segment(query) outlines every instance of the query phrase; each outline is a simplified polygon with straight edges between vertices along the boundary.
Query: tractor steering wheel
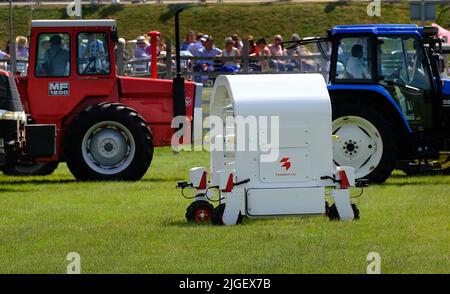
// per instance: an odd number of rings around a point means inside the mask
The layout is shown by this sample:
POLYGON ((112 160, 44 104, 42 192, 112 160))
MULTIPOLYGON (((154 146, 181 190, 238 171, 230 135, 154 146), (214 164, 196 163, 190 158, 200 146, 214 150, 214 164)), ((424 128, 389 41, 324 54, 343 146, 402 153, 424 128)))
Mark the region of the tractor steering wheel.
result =
POLYGON ((397 84, 407 84, 407 83, 401 75, 401 71, 403 68, 404 67, 399 67, 391 74, 386 78, 385 77, 385 81, 393 81, 397 84), (398 83, 394 81, 401 81, 401 83, 398 83))
POLYGON ((82 73, 83 74, 85 74, 89 72, 94 73, 98 72, 97 71, 95 65, 96 58, 97 57, 93 56, 89 58, 89 62, 84 69, 82 73), (93 67, 92 65, 93 63, 93 67))

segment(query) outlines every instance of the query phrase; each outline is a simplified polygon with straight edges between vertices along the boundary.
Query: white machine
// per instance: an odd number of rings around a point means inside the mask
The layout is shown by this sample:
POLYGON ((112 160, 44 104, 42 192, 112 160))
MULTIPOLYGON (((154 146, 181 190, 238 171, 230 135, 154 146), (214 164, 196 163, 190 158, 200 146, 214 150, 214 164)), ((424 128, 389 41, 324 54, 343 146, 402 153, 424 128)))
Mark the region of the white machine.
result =
POLYGON ((355 185, 354 170, 350 167, 334 167, 332 157, 332 123, 331 104, 325 81, 321 74, 281 74, 279 75, 242 75, 220 76, 216 79, 213 95, 210 106, 211 121, 216 122, 210 131, 211 167, 209 181, 207 167, 193 167, 189 173, 189 182, 179 182, 177 187, 195 189, 192 203, 187 209, 186 216, 189 221, 231 225, 241 222, 244 215, 251 218, 296 215, 327 215, 332 219, 350 220, 360 217, 356 205, 350 202, 349 188, 355 185), (329 207, 326 199, 327 190, 335 203, 329 207), (220 202, 217 207, 213 209, 213 202, 220 202), (334 189, 326 190, 326 186, 334 189), (218 127, 218 121, 223 123, 218 127))

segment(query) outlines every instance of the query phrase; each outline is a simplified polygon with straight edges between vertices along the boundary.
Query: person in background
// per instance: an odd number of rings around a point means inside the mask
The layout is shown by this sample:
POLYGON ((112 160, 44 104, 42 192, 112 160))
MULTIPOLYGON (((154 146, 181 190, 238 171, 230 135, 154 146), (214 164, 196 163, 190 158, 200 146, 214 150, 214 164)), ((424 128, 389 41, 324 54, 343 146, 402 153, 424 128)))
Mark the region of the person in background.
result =
MULTIPOLYGON (((303 73, 304 72, 310 72, 314 71, 315 64, 314 60, 310 59, 299 59, 303 56, 309 56, 313 54, 303 45, 300 45, 286 50, 286 53, 290 58, 289 62, 296 68, 301 69, 303 73)), ((300 41, 301 39, 299 35, 295 33, 294 32, 291 36, 290 40, 293 41, 300 41)))
POLYGON ((258 53, 258 47, 254 39, 253 35, 248 35, 247 38, 249 45, 249 56, 256 56, 258 53))
MULTIPOLYGON (((271 53, 264 38, 260 38, 256 43, 258 48, 257 56, 263 57, 267 57, 271 56, 271 53)), ((270 69, 268 59, 265 59, 258 61, 258 64, 256 68, 257 71, 268 72, 270 69)))
POLYGON ((3 60, 10 60, 10 55, 5 52, 0 50, 0 61, 3 60))
MULTIPOLYGON (((240 54, 239 50, 235 47, 234 46, 234 42, 232 38, 228 36, 225 40, 225 47, 223 51, 223 56, 226 57, 238 57, 241 55, 240 54)), ((225 72, 233 72, 233 73, 238 71, 240 67, 239 68, 239 63, 235 61, 230 60, 228 61, 224 61, 221 66, 220 71, 225 72)))
POLYGON ((6 44, 4 52, 8 54, 9 56, 10 54, 10 40, 8 40, 6 44))
POLYGON ((29 55, 28 41, 26 37, 22 36, 18 36, 16 39, 16 57, 19 59, 28 59, 29 55))
MULTIPOLYGON (((203 37, 205 39, 204 44, 204 48, 200 49, 199 52, 199 56, 202 57, 216 57, 222 55, 222 50, 219 49, 214 46, 214 41, 212 37, 213 36, 207 36, 206 39, 203 37)), ((194 67, 194 71, 213 72, 215 71, 214 67, 214 63, 215 61, 211 59, 207 59, 209 60, 198 60, 195 65, 194 67)), ((207 78, 196 77, 196 81, 203 82, 208 79, 207 78)))
MULTIPOLYGON (((121 58, 121 62, 124 63, 128 61, 129 57, 128 52, 126 46, 126 40, 123 38, 119 38, 117 43, 114 49, 115 50, 115 54, 116 60, 120 60, 118 59, 121 58)), ((120 63, 118 62, 116 61, 116 63, 120 63)))
MULTIPOLYGON (((268 46, 272 56, 282 57, 287 56, 286 51, 282 48, 281 43, 284 39, 279 35, 275 35, 273 39, 273 43, 268 46)), ((285 70, 292 71, 294 67, 294 66, 287 61, 288 60, 278 59, 271 59, 270 64, 269 64, 271 68, 273 68, 278 71, 287 71, 285 70)))
MULTIPOLYGON (((250 57, 258 56, 259 50, 259 49, 253 36, 254 35, 248 35, 247 38, 249 47, 249 51, 248 53, 250 57)), ((255 71, 257 71, 259 68, 259 62, 255 60, 250 60, 249 62, 249 66, 250 70, 255 71)))
POLYGON ((146 53, 146 49, 148 46, 146 42, 146 40, 144 36, 138 36, 136 40, 136 47, 134 53, 134 58, 149 58, 150 56, 146 53))
POLYGON ((234 47, 238 49, 240 53, 240 51, 241 51, 243 47, 243 43, 240 37, 237 33, 236 33, 231 36, 231 37, 234 42, 234 47))
POLYGON ((187 49, 192 55, 193 56, 199 56, 199 50, 203 48, 204 48, 204 46, 202 40, 206 40, 207 35, 206 34, 204 38, 204 34, 200 32, 199 31, 196 35, 195 42, 189 45, 188 45, 187 49))
POLYGON ((85 52, 86 57, 100 57, 104 56, 105 52, 105 49, 101 40, 95 38, 94 33, 87 33, 86 35, 88 40, 85 52))
POLYGON ((189 45, 194 44, 196 40, 195 32, 193 31, 188 31, 186 35, 186 37, 182 44, 180 50, 182 51, 184 51, 188 50, 189 45))

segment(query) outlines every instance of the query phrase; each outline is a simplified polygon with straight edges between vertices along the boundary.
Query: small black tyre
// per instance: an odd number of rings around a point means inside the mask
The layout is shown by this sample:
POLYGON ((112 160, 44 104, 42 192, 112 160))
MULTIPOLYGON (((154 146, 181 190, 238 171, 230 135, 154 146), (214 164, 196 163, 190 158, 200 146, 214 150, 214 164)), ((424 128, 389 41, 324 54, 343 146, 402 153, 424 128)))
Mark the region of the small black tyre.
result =
POLYGON ((152 135, 146 121, 134 110, 122 104, 116 103, 103 103, 88 107, 77 117, 69 127, 64 139, 64 156, 70 170, 77 180, 88 181, 135 181, 140 180, 149 168, 153 155, 152 135))
POLYGON ((7 166, 3 167, 3 174, 10 176, 44 176, 52 174, 58 166, 59 162, 38 162, 38 163, 7 166))
POLYGON ((333 159, 335 164, 339 166, 350 166, 355 168, 355 175, 357 179, 366 179, 373 183, 383 183, 391 174, 396 164, 397 152, 397 143, 395 134, 388 119, 380 112, 368 105, 345 104, 333 106, 333 134, 338 135, 338 140, 333 143, 333 159))
MULTIPOLYGON (((221 203, 215 208, 213 213, 212 224, 215 225, 224 225, 222 218, 224 213, 225 208, 225 204, 223 203, 221 203)), ((243 220, 243 215, 240 213, 239 212, 238 218, 236 222, 236 224, 241 224, 243 220)))
POLYGON ((211 222, 213 215, 214 207, 207 201, 203 200, 199 200, 193 202, 187 207, 185 216, 188 222, 204 223, 211 222))
MULTIPOLYGON (((326 212, 328 217, 330 221, 340 220, 340 217, 335 204, 332 204, 332 205, 328 207, 328 203, 326 203, 326 212)), ((354 214, 354 220, 359 220, 360 216, 360 212, 359 209, 356 204, 352 203, 351 202, 351 206, 354 214)))

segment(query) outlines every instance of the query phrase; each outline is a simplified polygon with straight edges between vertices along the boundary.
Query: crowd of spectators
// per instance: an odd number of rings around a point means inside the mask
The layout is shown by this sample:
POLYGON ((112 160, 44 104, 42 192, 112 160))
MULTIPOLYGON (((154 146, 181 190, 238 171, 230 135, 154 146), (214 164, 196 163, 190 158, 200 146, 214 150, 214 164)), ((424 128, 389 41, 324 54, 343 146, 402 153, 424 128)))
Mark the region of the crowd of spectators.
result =
MULTIPOLYGON (((189 67, 194 72, 203 72, 207 73, 216 72, 227 72, 234 73, 240 71, 241 67, 241 59, 237 58, 243 54, 244 43, 238 34, 233 34, 226 37, 223 42, 216 42, 212 36, 201 32, 188 31, 180 47, 182 56, 190 56, 195 58, 190 62, 189 67), (218 57, 228 57, 230 58, 214 59, 218 57)), ((263 37, 257 40, 251 35, 247 35, 248 45, 248 55, 254 57, 264 57, 255 59, 248 64, 251 71, 260 72, 268 72, 275 71, 280 72, 289 71, 293 71, 300 68, 301 61, 303 67, 310 67, 314 65, 305 60, 300 60, 299 56, 311 55, 311 52, 303 46, 299 46, 294 48, 286 49, 280 44, 283 42, 282 36, 277 34, 273 38, 269 44, 263 37), (269 58, 272 56, 278 58, 269 58)), ((151 44, 146 36, 137 36, 134 52, 134 58, 149 58, 151 54, 151 44)), ((158 56, 165 56, 166 52, 166 47, 163 41, 158 40, 158 56)), ((207 75, 196 75, 195 79, 199 82, 208 79, 207 75)), ((292 34, 290 40, 295 41, 300 40, 299 34, 292 34)))
MULTIPOLYGON (((189 70, 196 72, 212 73, 215 72, 225 72, 234 73, 240 71, 242 61, 240 58, 244 52, 244 44, 241 38, 238 34, 233 34, 228 36, 221 42, 216 42, 212 36, 201 32, 188 31, 180 46, 181 56, 195 57, 188 61, 184 61, 185 67, 189 70), (226 57, 219 59, 216 57, 226 57)), ((249 71, 260 72, 270 72, 275 71, 280 72, 289 71, 293 71, 301 67, 306 68, 314 66, 313 62, 298 58, 302 56, 311 55, 311 52, 303 46, 286 49, 281 45, 283 38, 277 33, 269 43, 264 38, 256 39, 251 35, 245 36, 248 41, 248 55, 251 57, 262 57, 249 60, 249 71)), ((124 63, 132 59, 139 60, 149 60, 151 56, 152 46, 149 36, 143 35, 137 37, 134 42, 135 44, 131 53, 127 50, 122 50, 122 56, 124 63)), ((18 36, 15 41, 16 43, 16 56, 18 60, 27 60, 29 55, 28 42, 27 38, 23 36, 18 36)), ((167 65, 161 60, 167 55, 167 46, 161 36, 157 36, 156 51, 160 61, 157 67, 163 67, 167 65)), ((0 50, 0 61, 5 61, 10 59, 10 47, 8 43, 4 51, 0 50)), ((197 82, 204 82, 208 79, 208 75, 194 75, 197 82)), ((119 38, 119 43, 124 49, 128 43, 122 38, 119 38)), ((290 40, 293 41, 300 40, 299 34, 292 34, 290 40)))

